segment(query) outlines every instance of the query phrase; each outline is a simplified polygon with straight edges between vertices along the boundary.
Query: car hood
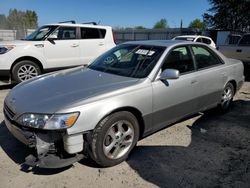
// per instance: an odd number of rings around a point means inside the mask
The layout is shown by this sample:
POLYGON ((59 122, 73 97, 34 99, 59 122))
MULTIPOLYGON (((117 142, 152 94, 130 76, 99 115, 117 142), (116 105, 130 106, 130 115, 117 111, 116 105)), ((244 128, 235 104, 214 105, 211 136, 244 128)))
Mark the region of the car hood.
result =
POLYGON ((2 41, 0 42, 0 46, 7 45, 12 45, 19 46, 30 45, 36 43, 40 43, 44 41, 34 41, 20 40, 15 40, 13 41, 2 41))
POLYGON ((18 85, 10 91, 5 100, 6 105, 16 114, 20 114, 29 112, 38 113, 54 113, 58 111, 66 108, 86 99, 93 97, 98 96, 124 88, 131 86, 137 83, 139 79, 133 78, 124 77, 97 71, 86 68, 76 68, 55 73, 43 76, 41 76, 30 81, 25 82, 18 85))

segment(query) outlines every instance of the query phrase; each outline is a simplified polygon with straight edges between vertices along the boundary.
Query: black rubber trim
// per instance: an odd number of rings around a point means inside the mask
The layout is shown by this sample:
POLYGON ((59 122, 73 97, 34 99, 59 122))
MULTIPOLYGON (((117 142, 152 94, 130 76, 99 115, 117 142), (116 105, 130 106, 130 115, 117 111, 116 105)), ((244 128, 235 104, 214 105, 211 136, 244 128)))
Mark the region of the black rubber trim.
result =
POLYGON ((10 73, 10 70, 0 70, 0 77, 9 77, 10 73))

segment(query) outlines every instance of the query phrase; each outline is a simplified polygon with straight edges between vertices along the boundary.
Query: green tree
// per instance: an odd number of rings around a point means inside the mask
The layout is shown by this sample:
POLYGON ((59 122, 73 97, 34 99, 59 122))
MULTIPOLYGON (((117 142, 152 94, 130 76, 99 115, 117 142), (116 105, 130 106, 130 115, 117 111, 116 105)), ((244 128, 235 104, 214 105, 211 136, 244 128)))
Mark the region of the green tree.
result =
POLYGON ((208 0, 211 6, 207 13, 203 14, 204 21, 207 26, 218 29, 236 30, 249 31, 250 27, 250 13, 249 9, 250 5, 250 1, 248 0, 208 0))
POLYGON ((25 11, 19 11, 16 9, 10 9, 9 14, 7 18, 8 25, 10 29, 33 29, 37 28, 38 24, 38 18, 36 12, 29 10, 25 11))
POLYGON ((38 27, 38 17, 35 11, 27 10, 25 13, 25 19, 24 17, 25 21, 26 27, 30 29, 34 29, 38 27))
POLYGON ((144 26, 135 26, 134 29, 141 30, 146 29, 144 26))
POLYGON ((5 15, 1 14, 0 15, 0 29, 8 29, 8 25, 7 20, 5 15))
POLYGON ((199 19, 194 19, 196 20, 191 21, 189 25, 189 28, 196 29, 205 29, 205 23, 203 22, 199 19))
POLYGON ((164 29, 169 27, 166 19, 159 19, 161 20, 157 21, 153 27, 155 29, 164 29))

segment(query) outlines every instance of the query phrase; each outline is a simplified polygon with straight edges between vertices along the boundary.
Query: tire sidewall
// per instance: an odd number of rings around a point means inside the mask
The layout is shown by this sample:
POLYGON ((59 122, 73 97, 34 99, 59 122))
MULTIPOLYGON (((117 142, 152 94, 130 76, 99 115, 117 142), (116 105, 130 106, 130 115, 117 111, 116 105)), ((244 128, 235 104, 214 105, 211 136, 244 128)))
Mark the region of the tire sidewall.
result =
POLYGON ((21 66, 26 65, 31 65, 35 67, 38 73, 39 76, 41 73, 41 71, 38 65, 35 63, 31 61, 27 60, 24 60, 19 62, 15 65, 14 66, 12 70, 12 77, 14 81, 18 83, 22 82, 23 81, 19 79, 17 73, 21 66))
POLYGON ((92 146, 92 156, 96 162, 102 166, 106 167, 109 166, 113 166, 120 163, 126 159, 131 151, 133 149, 137 142, 139 137, 139 127, 138 122, 135 116, 131 113, 130 112, 122 111, 123 112, 118 112, 110 115, 105 118, 98 124, 93 133, 92 146), (132 125, 134 129, 134 138, 132 144, 130 148, 125 155, 117 159, 110 159, 106 157, 103 151, 103 142, 107 132, 112 125, 119 120, 124 120, 129 121, 132 125))
POLYGON ((229 87, 230 87, 230 88, 232 92, 233 97, 231 99, 229 102, 229 105, 226 107, 221 104, 220 103, 219 107, 222 112, 224 111, 225 112, 229 110, 232 104, 233 98, 235 94, 235 92, 234 87, 232 83, 228 82, 225 86, 223 90, 223 94, 224 93, 225 89, 229 87))

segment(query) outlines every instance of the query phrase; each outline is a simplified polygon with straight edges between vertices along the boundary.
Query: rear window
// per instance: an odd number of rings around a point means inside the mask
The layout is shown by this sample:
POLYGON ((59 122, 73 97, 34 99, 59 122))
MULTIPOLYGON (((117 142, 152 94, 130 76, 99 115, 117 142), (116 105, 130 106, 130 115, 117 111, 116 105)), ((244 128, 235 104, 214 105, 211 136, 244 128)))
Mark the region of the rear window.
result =
POLYGON ((197 68, 200 69, 211 67, 213 66, 222 64, 222 63, 219 59, 214 53, 207 49, 203 47, 199 46, 192 46, 192 50, 195 57, 197 68))
POLYGON ((179 40, 190 41, 194 41, 194 38, 192 37, 177 37, 173 40, 179 40))
POLYGON ((250 46, 250 35, 244 35, 240 41, 239 45, 246 46, 250 46))
POLYGON ((210 40, 206 38, 202 38, 203 43, 207 44, 211 44, 211 40, 210 40))
POLYGON ((81 39, 101 39, 105 38, 106 32, 106 30, 105 29, 89 28, 81 28, 81 39))

